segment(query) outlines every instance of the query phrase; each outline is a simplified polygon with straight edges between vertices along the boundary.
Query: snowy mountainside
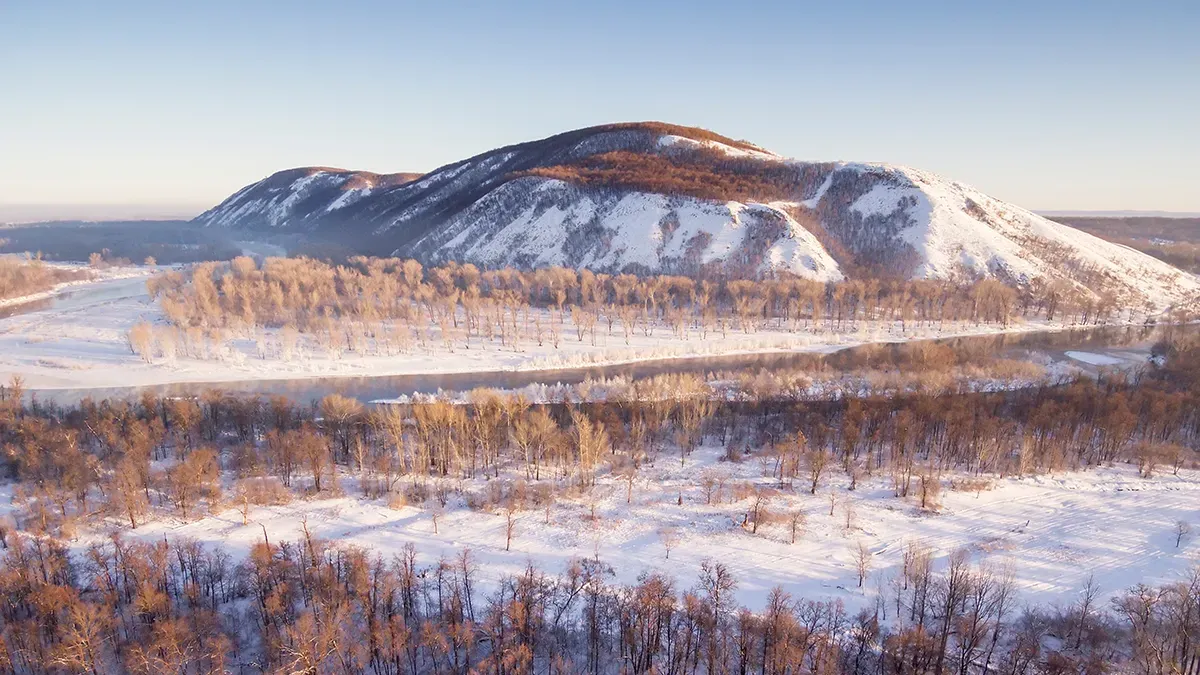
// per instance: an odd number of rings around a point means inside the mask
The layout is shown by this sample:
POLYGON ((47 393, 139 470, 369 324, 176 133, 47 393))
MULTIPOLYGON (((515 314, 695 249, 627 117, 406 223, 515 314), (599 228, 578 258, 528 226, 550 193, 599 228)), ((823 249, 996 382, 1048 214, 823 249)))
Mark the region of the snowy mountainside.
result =
POLYGON ((335 218, 339 210, 369 196, 377 190, 384 190, 416 180, 421 175, 414 173, 379 174, 361 171, 351 171, 321 167, 307 167, 282 171, 240 190, 216 208, 203 213, 196 219, 209 226, 243 227, 248 221, 259 227, 299 230, 305 229, 299 222, 307 220, 315 222, 316 217, 335 218))
POLYGON ((1015 285, 1062 283, 1098 297, 1137 298, 1163 307, 1200 297, 1200 282, 1168 264, 992 198, 968 186, 917 169, 880 164, 804 162, 786 159, 760 147, 700 129, 651 122, 607 125, 573 131, 480 154, 421 175, 382 175, 321 168, 292 169, 250 185, 196 219, 202 225, 268 232, 305 233, 369 254, 405 256, 431 262, 454 260, 490 267, 562 265, 611 272, 700 274, 711 271, 740 276, 785 272, 816 281, 862 278, 967 280, 990 277, 1015 285))
POLYGON ((835 281, 843 278, 838 265, 814 236, 783 210, 766 204, 713 201, 636 191, 618 193, 587 190, 560 180, 525 177, 503 184, 417 243, 431 260, 471 261, 490 267, 513 265, 520 267, 566 266, 602 270, 695 274, 708 265, 718 264, 731 271, 752 275, 766 268, 786 270, 818 281, 835 281))
MULTIPOLYGON (((1116 295, 1156 295, 1160 305, 1192 301, 1200 294, 1200 282, 1193 276, 1155 258, 1048 219, 1020 207, 990 197, 970 187, 921 170, 903 167, 886 167, 904 180, 880 183, 853 202, 849 209, 867 219, 902 212, 909 224, 898 233, 904 243, 894 249, 916 251, 918 261, 913 278, 943 279, 991 277, 1015 283, 1064 281, 1098 292, 1110 292, 1116 295)), ((858 167, 864 171, 877 170, 881 167, 858 167)))

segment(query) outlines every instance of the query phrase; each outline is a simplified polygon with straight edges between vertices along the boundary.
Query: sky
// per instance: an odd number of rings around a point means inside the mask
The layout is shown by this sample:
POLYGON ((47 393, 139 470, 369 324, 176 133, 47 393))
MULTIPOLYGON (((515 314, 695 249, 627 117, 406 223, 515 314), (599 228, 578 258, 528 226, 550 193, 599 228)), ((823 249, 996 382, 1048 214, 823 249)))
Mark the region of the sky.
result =
POLYGON ((193 214, 274 171, 296 166, 324 165, 384 172, 426 170, 503 145, 612 121, 658 120, 705 127, 799 159, 879 161, 930 169, 1031 209, 1200 211, 1194 159, 1200 155, 1200 2, 874 2, 634 1, 580 2, 394 2, 186 2, 0 0, 0 211, 33 208, 44 214, 93 210, 193 214))

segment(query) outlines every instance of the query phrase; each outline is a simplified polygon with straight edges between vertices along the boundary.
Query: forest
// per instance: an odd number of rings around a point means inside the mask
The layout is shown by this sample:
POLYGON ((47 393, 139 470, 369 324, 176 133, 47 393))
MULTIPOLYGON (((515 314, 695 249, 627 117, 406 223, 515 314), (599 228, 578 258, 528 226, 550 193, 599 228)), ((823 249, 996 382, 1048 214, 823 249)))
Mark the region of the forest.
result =
POLYGON ((240 254, 242 249, 233 243, 228 234, 193 226, 185 221, 112 221, 98 222, 60 221, 6 226, 0 234, 0 253, 35 255, 48 261, 86 262, 98 258, 107 264, 122 265, 141 263, 149 258, 160 264, 177 264, 211 260, 228 260, 240 254))
POLYGON ((1200 217, 1122 217, 1054 216, 1052 219, 1093 234, 1115 243, 1125 245, 1148 254, 1186 271, 1200 272, 1200 225, 1200 217))
POLYGON ((958 325, 1008 327, 1017 320, 1041 320, 1067 325, 1094 325, 1142 320, 1148 307, 1123 306, 1112 296, 1097 296, 1064 282, 1030 284, 1016 289, 991 278, 968 282, 858 280, 825 284, 787 276, 757 280, 597 274, 563 268, 481 270, 469 263, 425 267, 415 260, 354 257, 341 266, 306 258, 268 258, 260 264, 247 256, 225 263, 202 263, 184 271, 168 271, 147 281, 150 293, 168 318, 165 324, 138 323, 129 331, 129 349, 149 361, 185 354, 201 358, 220 349, 210 347, 238 337, 255 339, 259 358, 290 356, 306 336, 330 354, 398 355, 436 344, 451 349, 487 348, 505 350, 556 349, 567 340, 594 345, 657 335, 677 341, 704 341, 734 333, 749 335, 762 331, 819 334, 845 333, 869 324, 899 333, 958 325))
POLYGON ((195 398, 144 395, 136 401, 103 400, 67 407, 30 401, 16 380, 0 392, 0 436, 16 509, 0 531, 3 546, 0 667, 12 672, 104 672, 495 673, 988 672, 1101 672, 1118 667, 1146 673, 1196 673, 1200 663, 1200 577, 1157 588, 1135 587, 1105 608, 1087 591, 1074 606, 1018 610, 1003 571, 976 566, 962 553, 935 570, 929 551, 915 541, 892 590, 870 610, 851 616, 835 602, 773 594, 765 610, 735 607, 736 561, 706 563, 694 588, 651 573, 632 586, 612 582, 611 562, 583 557, 562 574, 532 568, 485 594, 478 589, 478 570, 467 550, 452 560, 419 560, 415 550, 390 560, 327 540, 274 541, 267 530, 247 560, 188 541, 135 542, 120 536, 162 516, 190 519, 232 508, 246 516, 251 507, 336 492, 341 481, 356 481, 366 497, 417 506, 434 521, 469 478, 487 476, 486 487, 464 496, 470 507, 511 514, 591 489, 599 475, 632 476, 650 463, 678 461, 702 445, 723 447, 728 462, 758 461, 769 469, 773 485, 710 485, 709 497, 745 504, 742 526, 752 538, 766 522, 803 523, 803 516, 774 510, 774 495, 822 490, 836 471, 848 477, 887 476, 897 498, 930 510, 952 481, 1129 463, 1145 478, 1198 466, 1200 346, 1182 338, 1159 346, 1162 365, 1144 371, 997 391, 802 398, 766 395, 719 399, 701 377, 668 376, 639 380, 599 401, 533 403, 503 392, 473 391, 464 404, 437 398, 370 407, 334 393, 311 405, 210 392, 195 398), (97 525, 114 530, 110 539, 79 554, 65 548, 73 534, 97 525))
POLYGON ((0 573, 1 668, 10 673, 225 673, 229 672, 414 674, 737 673, 789 674, 794 673, 1005 673, 1195 673, 1200 661, 1200 571, 1170 586, 1135 586, 1103 608, 1089 590, 1069 607, 1020 609, 1004 572, 973 566, 962 552, 953 554, 945 571, 935 574, 928 551, 914 545, 894 597, 851 616, 839 603, 794 598, 776 588, 763 611, 751 612, 731 601, 739 579, 729 564, 708 561, 693 586, 683 587, 661 573, 646 574, 631 586, 611 582, 612 568, 599 559, 580 558, 559 576, 533 568, 502 580, 494 594, 478 591, 479 566, 467 549, 451 560, 424 561, 411 549, 389 560, 310 537, 292 542, 261 541, 244 562, 235 564, 220 547, 208 549, 189 541, 133 543, 116 536, 75 560, 50 539, 18 538, 8 544, 0 573))
POLYGON ((536 168, 517 173, 513 177, 534 176, 559 180, 585 185, 616 189, 628 189, 661 194, 693 196, 700 199, 754 201, 786 200, 795 197, 796 183, 796 170, 782 162, 768 163, 760 159, 742 160, 731 158, 723 151, 712 149, 696 149, 682 153, 662 154, 628 151, 612 151, 584 158, 575 163, 536 168))

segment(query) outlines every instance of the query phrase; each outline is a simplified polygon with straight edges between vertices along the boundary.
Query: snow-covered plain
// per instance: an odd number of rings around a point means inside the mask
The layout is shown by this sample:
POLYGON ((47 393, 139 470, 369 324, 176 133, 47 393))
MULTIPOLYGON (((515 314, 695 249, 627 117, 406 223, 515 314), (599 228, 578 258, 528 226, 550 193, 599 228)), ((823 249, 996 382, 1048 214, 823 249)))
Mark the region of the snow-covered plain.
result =
MULTIPOLYGON (((619 321, 610 336, 603 320, 596 330, 596 345, 587 337, 580 341, 568 315, 557 348, 547 336, 542 347, 527 339, 517 348, 473 341, 470 350, 459 344, 449 347, 436 338, 397 355, 361 355, 347 351, 336 355, 305 337, 293 355, 285 357, 275 346, 279 338, 274 331, 265 331, 265 340, 232 335, 206 358, 177 357, 146 362, 131 351, 127 339, 131 327, 143 321, 161 325, 167 323, 159 306, 151 300, 144 285, 150 270, 112 270, 107 278, 67 288, 46 307, 0 319, 0 379, 19 374, 30 389, 76 389, 126 387, 179 383, 298 379, 337 376, 383 376, 411 374, 549 370, 609 365, 659 359, 763 353, 826 352, 860 344, 999 333, 1002 328, 965 322, 904 330, 897 324, 862 322, 838 332, 768 330, 746 333, 735 327, 710 332, 703 340, 695 328, 684 341, 666 327, 657 327, 649 336, 639 329, 632 332, 627 345, 619 321)), ((1009 332, 1063 329, 1068 326, 1032 322, 1010 325, 1009 332)))
MULTIPOLYGON (((421 505, 392 508, 384 501, 358 497, 356 477, 342 475, 343 496, 296 501, 282 506, 252 507, 246 525, 239 510, 230 509, 190 522, 162 518, 133 530, 111 521, 124 535, 150 540, 183 537, 226 547, 240 558, 266 533, 272 542, 301 539, 304 526, 318 538, 369 549, 388 559, 411 543, 425 566, 469 548, 480 566, 483 584, 493 584, 504 574, 519 573, 531 562, 548 573, 560 573, 573 558, 596 556, 613 567, 618 580, 629 583, 649 569, 674 575, 683 589, 695 583, 701 561, 711 558, 726 563, 737 574, 739 601, 760 609, 769 590, 778 584, 797 597, 842 599, 851 610, 872 603, 901 569, 903 550, 912 541, 932 547, 939 566, 953 550, 966 547, 975 562, 1012 573, 1022 599, 1029 603, 1070 603, 1091 574, 1106 596, 1140 583, 1157 584, 1178 579, 1200 560, 1200 537, 1186 536, 1177 549, 1174 528, 1179 520, 1200 524, 1200 473, 1189 470, 1142 479, 1128 465, 1071 473, 992 480, 983 492, 946 490, 938 511, 921 510, 915 500, 897 498, 886 475, 862 479, 852 492, 840 471, 823 483, 814 497, 802 482, 780 491, 770 504, 777 514, 802 509, 808 521, 793 545, 787 520, 761 526, 756 535, 740 526, 751 499, 732 500, 733 486, 744 481, 771 488, 778 485, 755 456, 736 463, 720 460, 722 449, 702 446, 681 464, 679 456, 666 452, 637 476, 628 505, 624 480, 603 475, 592 490, 555 498, 552 508, 519 511, 510 551, 506 551, 506 518, 499 510, 470 510, 464 495, 486 491, 488 480, 446 482, 453 492, 435 533, 431 512, 421 505), (861 541, 870 549, 872 573, 859 589, 852 552, 861 541), (723 475, 726 487, 720 502, 707 506, 700 479, 703 475, 723 475), (677 539, 667 558, 662 531, 672 532, 677 539), (854 510, 851 527, 846 528, 846 504, 854 510), (837 496, 831 517, 829 495, 837 496)), ((79 536, 77 549, 105 535, 105 526, 95 525, 79 536)))

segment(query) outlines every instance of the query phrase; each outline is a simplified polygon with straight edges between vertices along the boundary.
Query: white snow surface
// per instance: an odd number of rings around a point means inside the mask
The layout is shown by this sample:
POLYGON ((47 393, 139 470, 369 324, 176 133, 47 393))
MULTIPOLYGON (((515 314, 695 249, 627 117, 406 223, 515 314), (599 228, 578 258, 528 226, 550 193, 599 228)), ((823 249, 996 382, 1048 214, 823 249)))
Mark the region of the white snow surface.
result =
POLYGON ((1066 351, 1065 355, 1070 358, 1090 365, 1101 366, 1106 366, 1119 365, 1125 362, 1124 360, 1111 356, 1106 355, 1080 351, 1066 351))
POLYGON ((326 212, 330 212, 347 206, 369 195, 375 187, 373 185, 367 187, 344 190, 339 196, 326 207, 326 212))
POLYGON ((749 149, 732 146, 715 140, 699 140, 671 134, 664 134, 658 138, 658 146, 664 147, 701 148, 716 150, 730 157, 760 159, 776 161, 783 159, 782 157, 764 149, 749 149))
MULTIPOLYGON (((636 476, 629 504, 623 480, 603 474, 590 492, 556 497, 548 514, 541 509, 518 512, 511 551, 505 551, 505 517, 498 511, 472 511, 461 495, 485 491, 489 480, 448 480, 456 490, 435 532, 429 512, 420 504, 396 508, 357 496, 357 479, 346 474, 339 480, 346 496, 296 501, 285 506, 253 507, 244 526, 240 512, 230 509, 187 523, 165 516, 131 531, 115 520, 87 529, 73 545, 80 551, 112 529, 146 541, 187 538, 224 547, 240 559, 267 533, 272 542, 300 540, 305 525, 315 537, 366 549, 388 559, 411 543, 424 567, 468 549, 479 566, 480 581, 489 593, 503 575, 520 573, 531 563, 549 573, 562 573, 573 558, 596 556, 613 567, 618 581, 632 584, 641 573, 655 569, 675 578, 680 589, 693 587, 703 560, 714 559, 727 564, 738 580, 736 599, 752 609, 761 609, 771 588, 780 586, 797 598, 843 600, 851 613, 871 605, 902 567, 903 550, 912 541, 932 547, 938 572, 951 552, 965 547, 975 564, 1012 572, 1021 602, 1070 604, 1091 574, 1102 591, 1100 602, 1138 583, 1156 585, 1180 580, 1199 559, 1200 537, 1189 536, 1176 548, 1174 530, 1178 520, 1197 521, 1200 498, 1200 474, 1187 470, 1142 480, 1130 466, 1018 478, 993 479, 982 492, 955 491, 947 485, 939 510, 922 512, 914 501, 895 497, 888 476, 864 477, 853 492, 838 471, 812 496, 800 482, 773 498, 771 508, 779 514, 801 509, 808 521, 793 545, 787 523, 764 524, 755 535, 739 526, 751 500, 732 501, 731 485, 745 481, 767 487, 778 486, 757 456, 735 463, 719 461, 722 449, 703 446, 681 463, 678 453, 665 452, 636 476), (859 589, 851 550, 861 541, 872 552, 871 575, 859 589), (708 506, 699 483, 706 472, 726 478, 726 497, 708 506), (674 530, 679 540, 667 559, 660 532, 674 530), (847 503, 854 509, 851 527, 845 525, 847 503), (837 501, 830 516, 830 493, 837 501)), ((503 471, 501 481, 518 477, 503 471)))
POLYGON ((865 215, 894 213, 906 198, 914 206, 904 209, 912 226, 903 231, 905 241, 918 251, 922 261, 914 278, 947 279, 996 275, 1022 284, 1036 279, 1073 281, 1076 272, 1085 271, 1101 276, 1116 291, 1135 295, 1161 308, 1194 301, 1200 296, 1200 282, 1197 278, 1153 257, 1050 220, 1025 209, 994 199, 970 187, 918 169, 885 165, 846 165, 847 170, 885 171, 903 179, 899 186, 881 182, 854 202, 851 209, 865 215))

